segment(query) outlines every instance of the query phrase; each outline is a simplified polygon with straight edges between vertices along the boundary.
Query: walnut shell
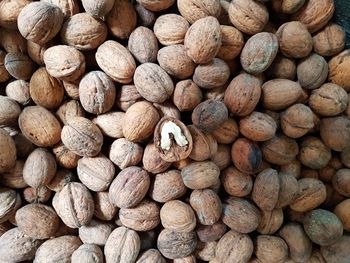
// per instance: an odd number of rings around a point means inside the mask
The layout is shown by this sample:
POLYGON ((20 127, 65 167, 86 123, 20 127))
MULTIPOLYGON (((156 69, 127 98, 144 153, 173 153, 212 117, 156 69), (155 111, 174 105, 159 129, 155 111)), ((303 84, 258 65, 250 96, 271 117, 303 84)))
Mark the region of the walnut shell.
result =
POLYGON ((266 70, 266 74, 271 78, 284 79, 294 80, 296 75, 296 64, 294 60, 290 58, 285 57, 279 54, 278 53, 275 59, 272 63, 270 67, 266 70))
POLYGON ((83 0, 81 1, 85 11, 93 16, 98 17, 102 17, 108 14, 111 9, 113 8, 114 2, 113 0, 97 0, 99 1, 93 0, 83 0))
POLYGON ((27 51, 30 58, 37 64, 41 66, 44 66, 44 54, 46 50, 54 45, 54 40, 50 40, 50 41, 42 45, 37 44, 31 41, 27 41, 27 51))
POLYGON ((64 186, 71 182, 75 181, 75 175, 71 172, 68 170, 63 169, 58 171, 53 179, 47 184, 47 188, 53 191, 57 192, 61 191, 64 186))
POLYGON ((56 193, 53 199, 52 204, 56 211, 58 215, 66 225, 72 228, 78 228, 84 225, 88 225, 91 220, 94 212, 94 203, 91 194, 87 188, 83 184, 75 182, 71 182, 64 186, 62 190, 56 193))
POLYGON ((45 2, 53 4, 59 7, 61 10, 63 14, 65 19, 66 19, 78 13, 79 13, 79 4, 77 0, 42 0, 45 2))
POLYGON ((32 60, 26 55, 21 53, 8 53, 5 57, 4 64, 5 68, 10 75, 16 79, 27 80, 30 78, 34 70, 34 64, 32 60))
POLYGON ((1 177, 0 178, 0 182, 3 186, 11 188, 19 189, 24 188, 28 186, 23 177, 23 171, 24 161, 22 160, 16 160, 15 165, 6 172, 2 173, 1 177))
POLYGON ((236 140, 239 134, 239 130, 237 122, 232 118, 229 117, 221 126, 216 129, 211 133, 217 142, 218 143, 226 144, 230 144, 236 140))
MULTIPOLYGON (((233 26, 221 25, 222 44, 217 55, 217 57, 222 59, 225 60, 231 60, 237 57, 240 53, 244 45, 244 40, 242 32, 237 29, 233 26)), ((225 2, 227 1, 222 1, 225 2)))
POLYGON ((48 188, 47 187, 42 185, 37 188, 28 187, 23 190, 23 196, 26 202, 31 203, 29 204, 42 203, 46 203, 51 197, 51 195, 52 191, 48 188))
POLYGON ((27 53, 27 40, 21 35, 19 31, 9 29, 1 28, 0 31, 0 39, 2 47, 7 53, 27 53))
POLYGON ((6 53, 4 51, 0 50, 0 83, 5 82, 11 78, 9 77, 11 77, 9 73, 5 67, 5 61, 6 53))
POLYGON ((326 145, 330 148, 335 151, 339 151, 340 152, 347 148, 350 142, 350 130, 349 122, 350 124, 350 119, 344 116, 337 116, 339 117, 324 118, 321 120, 320 129, 320 134, 321 138, 326 145))
POLYGON ((67 169, 71 169, 77 167, 78 160, 81 158, 80 156, 74 153, 67 148, 63 143, 59 143, 53 148, 53 152, 56 158, 56 162, 61 166, 67 169))
POLYGON ((136 262, 137 263, 152 263, 150 262, 157 263, 166 263, 166 261, 163 257, 158 250, 154 249, 149 249, 141 254, 136 262))
POLYGON ((287 261, 288 255, 288 247, 284 240, 282 238, 274 236, 266 235, 259 235, 256 239, 255 251, 254 251, 257 258, 262 262, 275 262, 273 263, 281 262, 285 262, 286 259, 287 261))
POLYGON ((279 172, 280 187, 278 200, 276 206, 276 208, 282 208, 289 205, 289 204, 293 202, 295 198, 298 194, 299 189, 298 188, 298 182, 295 177, 291 173, 287 172, 282 172, 282 169, 280 173, 279 172))
POLYGON ((218 21, 215 17, 209 16, 200 19, 193 23, 186 33, 184 44, 187 50, 187 54, 195 63, 200 64, 208 63, 216 56, 219 51, 221 44, 221 32, 220 25, 218 21))
POLYGON ((208 16, 219 17, 221 8, 220 3, 219 1, 213 0, 178 0, 177 2, 177 6, 180 13, 184 18, 192 24, 196 21, 200 19, 208 16))
POLYGON ((174 4, 175 0, 161 0, 154 2, 156 1, 150 0, 137 0, 138 3, 142 5, 147 9, 153 11, 161 11, 167 9, 174 4))
POLYGON ((300 147, 299 158, 299 159, 304 166, 314 169, 321 169, 325 167, 326 167, 331 158, 331 152, 329 148, 318 138, 314 137, 307 137, 302 140, 300 147))
POLYGON ((94 192, 93 194, 92 192, 95 207, 94 216, 100 220, 109 221, 113 219, 118 210, 110 201, 109 198, 109 193, 107 192, 94 192))
POLYGON ((4 150, 0 152, 0 173, 3 173, 10 170, 11 168, 15 166, 16 162, 17 154, 16 146, 14 141, 10 135, 4 130, 0 128, 0 147, 4 150))
POLYGON ((217 242, 216 241, 210 242, 204 242, 198 241, 196 251, 195 249, 195 254, 197 259, 202 260, 209 261, 215 258, 215 251, 217 246, 217 242))
POLYGON ((214 225, 199 225, 196 230, 197 235, 200 241, 205 242, 210 242, 218 240, 224 235, 227 229, 227 226, 221 221, 217 221, 219 222, 212 224, 214 225))
POLYGON ((0 6, 0 26, 4 28, 15 29, 17 28, 17 19, 19 14, 23 8, 27 5, 33 1, 29 0, 4 0, 6 1, 1 1, 0 6))
POLYGON ((249 173, 249 174, 257 172, 262 162, 262 153, 259 147, 256 143, 245 138, 239 138, 233 143, 231 150, 231 157, 233 162, 237 169, 245 173, 249 173))
POLYGON ((171 162, 168 162, 163 159, 160 152, 154 143, 148 143, 145 148, 144 151, 142 162, 143 162, 144 169, 149 172, 155 174, 160 173, 165 171, 171 166, 171 162))
POLYGON ((18 21, 18 28, 20 32, 26 39, 41 45, 46 43, 50 40, 53 39, 60 30, 62 25, 64 16, 60 8, 58 6, 45 2, 42 1, 38 2, 33 2, 25 6, 21 11, 18 16, 17 23, 18 21))
POLYGON ((92 120, 100 129, 104 136, 105 135, 114 138, 122 138, 123 136, 122 127, 122 123, 125 113, 116 111, 116 112, 111 111, 104 114, 99 115, 95 118, 92 120))
POLYGON ((292 14, 296 12, 304 5, 305 1, 306 0, 272 0, 272 5, 275 11, 279 13, 292 14))
POLYGON ((181 112, 186 111, 190 111, 194 109, 202 100, 203 96, 201 90, 192 80, 188 79, 187 80, 183 80, 178 82, 175 87, 172 98, 173 102, 175 105, 181 112))
POLYGON ((61 39, 62 43, 66 44, 70 46, 74 47, 79 50, 92 50, 96 48, 102 44, 105 40, 107 36, 107 28, 104 22, 94 17, 87 13, 78 13, 68 18, 64 23, 60 32, 61 39))
POLYGON ((114 163, 121 169, 123 169, 130 166, 136 165, 141 161, 143 154, 143 148, 138 144, 130 141, 124 138, 121 138, 114 141, 111 146, 109 156, 110 160, 114 163))
POLYGON ((226 192, 232 196, 241 197, 247 196, 251 191, 253 187, 253 182, 252 178, 249 174, 241 172, 237 168, 233 166, 230 166, 224 170, 221 175, 221 182, 226 192))
POLYGON ((324 262, 335 263, 345 263, 350 260, 350 256, 348 252, 349 246, 350 236, 348 235, 343 235, 337 242, 331 245, 327 246, 322 246, 321 249, 321 253, 324 259, 324 262))
POLYGON ((284 134, 292 138, 300 138, 308 132, 314 127, 314 119, 312 110, 307 106, 303 104, 294 104, 284 111, 281 115, 281 127, 284 134))
POLYGON ((83 244, 77 249, 76 249, 72 255, 71 260, 72 263, 78 263, 82 261, 86 262, 87 263, 103 263, 103 253, 101 249, 101 248, 96 245, 92 244, 83 244))
POLYGON ((81 239, 84 244, 95 244, 100 246, 104 246, 107 240, 113 229, 113 228, 112 224, 105 222, 103 222, 92 219, 90 223, 86 225, 79 228, 79 238, 81 239))
POLYGON ((332 178, 332 184, 334 189, 343 196, 350 197, 350 169, 348 169, 342 168, 344 169, 339 169, 332 178))
POLYGON ((150 182, 150 178, 147 172, 141 168, 134 166, 126 168, 119 173, 113 181, 109 189, 109 198, 111 203, 115 206, 122 208, 128 208, 133 207, 139 204, 145 196, 149 188, 150 182))
POLYGON ((343 227, 345 231, 349 231, 350 227, 350 205, 350 199, 345 199, 345 200, 341 202, 335 207, 334 212, 341 221, 343 225, 343 227))
POLYGON ((31 98, 29 91, 29 83, 23 80, 15 80, 7 84, 5 92, 6 92, 6 96, 10 98, 23 105, 25 105, 29 103, 31 98))
POLYGON ((83 117, 85 116, 85 112, 78 100, 68 100, 70 101, 65 101, 59 108, 56 112, 56 115, 63 124, 67 124, 67 120, 76 117, 83 117))
POLYGON ((284 214, 282 209, 273 209, 275 210, 267 211, 261 210, 261 220, 257 230, 260 234, 273 234, 282 226, 284 218, 284 214))
POLYGON ((324 27, 324 29, 320 31, 313 36, 314 47, 314 51, 322 56, 331 56, 335 55, 339 53, 344 49, 345 43, 345 33, 344 29, 340 26, 334 23, 329 23, 328 25, 324 27))
POLYGON ((14 213, 18 208, 17 206, 21 203, 21 199, 19 195, 14 190, 7 188, 0 188, 0 199, 1 203, 0 208, 0 223, 2 223, 8 220, 14 213))
POLYGON ((191 134, 193 141, 193 148, 189 156, 192 160, 199 161, 204 161, 208 159, 212 156, 214 156, 217 150, 217 143, 216 141, 211 134, 205 133, 201 131, 193 125, 189 125, 188 128, 191 134))
POLYGON ((156 17, 155 13, 145 8, 145 7, 138 3, 136 3, 135 8, 136 11, 138 16, 138 22, 141 26, 150 27, 154 25, 156 18, 156 17))
POLYGON ((350 79, 348 75, 347 74, 347 70, 348 66, 350 63, 350 49, 348 49, 335 56, 328 62, 329 70, 329 74, 328 78, 331 82, 336 84, 344 88, 347 92, 350 91, 350 79))
POLYGON ((127 111, 128 108, 132 105, 141 100, 143 100, 142 96, 139 94, 135 86, 136 85, 123 85, 121 88, 117 89, 116 93, 116 97, 115 104, 116 104, 118 108, 122 109, 123 111, 127 111))

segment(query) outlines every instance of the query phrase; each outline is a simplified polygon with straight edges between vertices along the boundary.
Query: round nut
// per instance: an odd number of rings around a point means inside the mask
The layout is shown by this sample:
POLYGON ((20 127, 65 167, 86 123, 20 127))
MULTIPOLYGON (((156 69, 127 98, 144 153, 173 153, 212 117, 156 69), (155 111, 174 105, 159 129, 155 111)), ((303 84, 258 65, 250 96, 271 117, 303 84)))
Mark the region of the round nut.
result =
POLYGON ((232 118, 228 118, 220 127, 216 129, 211 133, 217 142, 218 143, 226 144, 230 144, 234 142, 237 138, 239 134, 239 129, 236 121, 232 118))
POLYGON ((201 132, 197 127, 193 125, 189 125, 188 128, 192 136, 193 142, 193 148, 189 156, 192 160, 199 161, 204 161, 208 159, 216 154, 218 145, 216 141, 211 134, 201 132))
POLYGON ((338 204, 335 208, 334 210, 334 214, 340 219, 343 225, 343 227, 345 231, 349 231, 350 227, 350 199, 346 199, 338 204))
POLYGON ((116 207, 110 202, 109 197, 109 193, 107 192, 92 192, 93 196, 95 208, 94 215, 97 218, 101 220, 108 221, 112 220, 118 211, 116 207))
POLYGON ((258 260, 262 262, 285 262, 286 259, 287 261, 288 255, 288 247, 284 240, 282 238, 274 236, 266 235, 260 235, 256 238, 255 253, 255 254, 258 260))
POLYGON ((331 82, 340 86, 344 88, 347 92, 350 91, 350 79, 346 71, 350 62, 350 49, 348 49, 335 56, 328 62, 329 70, 329 74, 328 78, 331 82))
POLYGON ((71 262, 74 263, 78 263, 82 261, 86 262, 103 263, 103 253, 100 247, 94 244, 84 244, 74 251, 71 258, 71 262))
POLYGON ((200 19, 208 16, 219 17, 221 8, 220 3, 219 1, 213 0, 203 0, 205 1, 199 0, 178 0, 177 2, 177 6, 180 13, 182 17, 183 17, 192 24, 196 21, 200 19))
POLYGON ((340 152, 344 150, 349 146, 350 140, 350 119, 344 116, 337 116, 339 117, 324 118, 321 120, 320 129, 320 134, 321 138, 325 144, 333 150, 340 152))
POLYGON ((186 111, 190 111, 194 109, 202 100, 203 97, 201 89, 191 80, 189 79, 187 80, 183 80, 178 82, 175 87, 172 98, 173 102, 175 105, 181 112, 186 111))
POLYGON ((170 162, 165 161, 161 156, 161 154, 159 150, 154 143, 148 143, 145 148, 144 151, 143 158, 142 160, 144 169, 149 172, 155 174, 164 172, 170 167, 172 163, 170 162))
POLYGON ((244 45, 244 40, 242 32, 237 29, 233 26, 221 25, 222 44, 217 55, 217 57, 222 59, 225 60, 231 60, 237 57, 240 53, 244 45))
POLYGON ((82 226, 79 229, 79 238, 86 244, 95 244, 100 246, 104 246, 107 240, 113 229, 113 227, 111 224, 99 221, 93 219, 88 225, 82 226))
POLYGON ((286 135, 292 138, 300 138, 308 132, 314 127, 314 122, 313 113, 311 109, 307 106, 303 104, 294 104, 281 114, 281 127, 285 135, 286 135))
POLYGON ((92 120, 100 129, 104 136, 105 135, 114 138, 120 138, 124 137, 123 135, 122 128, 122 124, 125 113, 123 112, 115 112, 111 111, 104 114, 99 115, 95 118, 92 120))
POLYGON ((265 160, 271 163, 279 165, 285 165, 289 163, 295 159, 299 151, 299 149, 298 145, 295 140, 294 140, 283 135, 276 135, 275 137, 270 140, 263 143, 261 149, 265 160))
POLYGON ((97 0, 99 1, 93 0, 83 0, 81 1, 85 11, 93 16, 98 17, 102 17, 108 14, 111 9, 113 8, 114 2, 113 0, 97 0))
POLYGON ((292 14, 296 12, 304 5, 305 1, 306 0, 272 0, 272 5, 275 11, 279 13, 292 14))
POLYGON ((231 150, 231 157, 234 164, 237 169, 245 173, 249 173, 249 174, 257 172, 262 162, 262 153, 258 145, 254 142, 244 138, 239 138, 233 143, 231 150))
POLYGON ((261 220, 257 230, 260 234, 273 234, 279 229, 280 229, 283 223, 284 218, 284 214, 282 209, 273 209, 275 210, 267 211, 261 210, 261 220))
POLYGON ((79 101, 75 100, 71 100, 63 103, 56 112, 56 115, 61 122, 65 125, 66 125, 68 120, 75 117, 83 117, 85 116, 85 112, 81 105, 80 105, 79 101))
POLYGON ((112 143, 109 154, 109 159, 121 169, 123 169, 130 166, 134 166, 138 164, 142 159, 143 153, 143 148, 138 144, 130 141, 125 138, 121 138, 116 140, 112 143))
POLYGON ((294 80, 296 75, 296 64, 294 60, 289 58, 287 58, 279 54, 278 53, 275 59, 271 65, 266 71, 266 74, 270 77, 276 79, 285 79, 294 80))
POLYGON ((344 29, 340 26, 334 23, 329 23, 328 25, 324 27, 324 29, 320 31, 313 36, 314 50, 314 51, 322 56, 332 56, 336 55, 341 52, 344 48, 345 44, 345 37, 346 37, 344 29))
POLYGON ((9 53, 5 56, 4 63, 5 68, 9 74, 13 77, 17 79, 24 80, 28 80, 31 76, 34 70, 34 64, 32 60, 26 55, 22 53, 9 53))
POLYGON ((19 14, 23 8, 27 5, 33 1, 29 0, 17 0, 15 1, 11 0, 7 0, 5 1, 1 1, 0 6, 0 26, 5 28, 16 29, 17 27, 17 19, 19 14))
POLYGON ((15 80, 7 84, 5 92, 6 92, 6 96, 10 98, 23 105, 25 105, 29 103, 31 98, 29 91, 29 83, 23 80, 15 80))
POLYGON ((331 159, 331 152, 329 148, 318 138, 314 137, 307 137, 302 140, 300 147, 299 158, 299 159, 303 165, 312 169, 321 169, 327 166, 328 163, 331 159))
POLYGON ((334 189, 343 196, 350 197, 350 169, 339 169, 332 178, 332 184, 334 189))
POLYGON ((321 249, 322 258, 323 260, 324 258, 325 262, 337 263, 345 263, 350 260, 350 256, 348 252, 350 241, 350 236, 348 235, 343 235, 338 241, 331 245, 327 246, 322 246, 321 249))
POLYGON ((249 174, 241 172, 236 168, 234 166, 230 166, 224 170, 221 175, 221 182, 224 188, 227 193, 233 196, 239 197, 243 197, 249 195, 252 190, 253 186, 253 182, 252 178, 249 174))
POLYGON ((15 143, 11 136, 3 129, 0 128, 0 147, 4 150, 0 152, 0 172, 3 173, 10 170, 11 168, 15 166, 17 157, 17 152, 15 143))
POLYGON ((277 200, 276 208, 282 208, 292 203, 298 194, 299 189, 298 182, 294 175, 288 172, 282 172, 282 170, 279 174, 280 186, 278 201, 277 200))

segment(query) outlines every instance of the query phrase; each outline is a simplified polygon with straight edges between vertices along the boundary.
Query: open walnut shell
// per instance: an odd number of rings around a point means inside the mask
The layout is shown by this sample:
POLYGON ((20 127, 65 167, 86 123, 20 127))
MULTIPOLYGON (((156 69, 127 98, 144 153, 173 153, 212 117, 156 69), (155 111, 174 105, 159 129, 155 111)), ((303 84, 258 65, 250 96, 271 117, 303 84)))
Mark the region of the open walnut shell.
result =
POLYGON ((162 159, 168 162, 175 162, 187 158, 190 154, 192 150, 193 146, 193 142, 191 134, 186 126, 179 120, 172 117, 164 116, 158 123, 155 129, 154 136, 154 142, 156 146, 160 153, 162 159))

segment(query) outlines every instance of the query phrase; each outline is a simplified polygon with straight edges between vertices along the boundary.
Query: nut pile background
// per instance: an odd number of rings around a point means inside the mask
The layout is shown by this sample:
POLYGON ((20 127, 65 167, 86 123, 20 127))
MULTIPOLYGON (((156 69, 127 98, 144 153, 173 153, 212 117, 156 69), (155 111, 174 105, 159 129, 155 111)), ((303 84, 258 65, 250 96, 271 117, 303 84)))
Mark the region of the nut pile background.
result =
POLYGON ((42 0, 1 0, 0 6, 0 262, 28 262, 187 263, 199 262, 222 263, 350 263, 350 160, 350 50, 344 50, 345 34, 341 27, 331 22, 334 11, 333 0, 221 0, 42 0))

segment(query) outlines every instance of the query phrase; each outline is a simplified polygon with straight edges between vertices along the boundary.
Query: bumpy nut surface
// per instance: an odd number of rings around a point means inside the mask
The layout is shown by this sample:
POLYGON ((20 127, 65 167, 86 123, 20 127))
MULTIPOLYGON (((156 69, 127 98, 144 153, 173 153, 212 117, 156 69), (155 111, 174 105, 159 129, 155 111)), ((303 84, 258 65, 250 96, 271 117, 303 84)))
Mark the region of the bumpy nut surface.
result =
POLYGON ((241 172, 237 168, 233 166, 229 166, 229 167, 225 169, 222 173, 221 178, 221 182, 226 192, 231 195, 239 197, 243 197, 248 195, 251 191, 253 186, 253 182, 252 178, 249 174, 241 172))
POLYGON ((312 110, 307 106, 303 104, 294 104, 281 114, 281 127, 284 133, 288 136, 292 138, 298 138, 304 135, 314 127, 314 119, 312 110))
POLYGON ((32 2, 31 0, 17 0, 15 1, 11 0, 7 0, 5 1, 1 1, 0 6, 0 25, 5 28, 16 29, 17 27, 17 19, 19 14, 24 7, 32 2))
POLYGON ((332 157, 330 149, 318 138, 314 137, 307 137, 302 140, 300 146, 299 159, 303 165, 304 165, 312 169, 321 169, 325 167, 328 163, 332 157))
POLYGON ((0 154, 0 172, 2 173, 7 171, 13 167, 16 163, 17 153, 16 146, 14 141, 11 137, 5 130, 1 129, 0 130, 0 147, 5 150, 3 150, 0 154))
POLYGON ((278 200, 276 206, 276 208, 282 208, 288 205, 292 202, 293 202, 295 198, 298 193, 298 184, 297 180, 294 176, 294 175, 288 172, 280 172, 279 175, 280 184, 280 188, 278 200))
POLYGON ((272 5, 275 11, 287 14, 292 14, 296 12, 302 7, 305 2, 305 0, 272 0, 272 5))
POLYGON ((322 118, 320 126, 320 132, 321 138, 325 144, 333 150, 340 152, 347 148, 349 144, 350 140, 350 118, 343 116, 337 116, 339 117, 322 118))
POLYGON ((0 198, 1 202, 0 211, 0 222, 2 223, 8 220, 13 214, 18 207, 17 207, 21 200, 19 196, 14 190, 7 188, 0 188, 0 198))
POLYGON ((240 138, 233 143, 231 150, 231 157, 233 162, 237 168, 242 172, 251 174, 257 172, 262 162, 262 153, 258 145, 254 142, 245 138, 240 138))
POLYGON ((94 203, 95 207, 94 216, 100 220, 109 221, 113 219, 118 210, 110 201, 108 192, 94 192, 93 195, 94 203))
POLYGON ((164 10, 168 8, 174 4, 175 0, 164 0, 156 1, 156 2, 152 0, 137 0, 137 2, 144 6, 147 9, 153 11, 159 11, 164 10))
POLYGON ((203 0, 205 1, 197 0, 180 0, 178 1, 177 2, 177 6, 181 15, 188 21, 192 24, 199 19, 203 18, 208 16, 219 17, 221 8, 220 3, 219 1, 211 0, 203 0))
POLYGON ((279 54, 278 53, 275 59, 271 65, 266 71, 266 73, 269 77, 273 78, 294 80, 296 75, 296 64, 294 60, 289 58, 287 58, 279 54))
POLYGON ((83 243, 88 244, 95 244, 100 246, 104 246, 107 240, 113 229, 113 225, 109 223, 96 220, 92 219, 90 223, 88 225, 82 226, 79 229, 79 237, 82 241, 83 243))
POLYGON ((154 143, 148 143, 145 148, 144 151, 143 159, 142 160, 144 168, 147 171, 154 174, 165 172, 171 165, 172 163, 165 161, 161 156, 161 154, 157 147, 156 147, 154 143))
POLYGON ((154 249, 150 249, 142 253, 136 262, 137 263, 144 263, 148 262, 161 263, 166 263, 166 261, 163 256, 162 256, 158 250, 154 249))
POLYGON ((102 17, 104 16, 113 8, 114 2, 113 0, 97 0, 99 1, 93 0, 81 0, 82 4, 86 12, 91 14, 93 16, 98 17, 102 17))
POLYGON ((334 262, 345 263, 350 260, 350 256, 348 252, 349 246, 350 236, 345 234, 335 243, 331 245, 327 246, 322 246, 321 249, 322 258, 327 262, 334 262))
POLYGON ((315 52, 323 56, 332 56, 337 54, 343 50, 345 45, 345 33, 344 29, 340 26, 334 23, 329 23, 325 28, 317 33, 313 36, 314 48, 315 52))
POLYGON ((100 247, 94 244, 84 244, 74 251, 71 258, 71 262, 74 263, 78 263, 82 261, 89 263, 103 263, 103 253, 100 247))
POLYGON ((30 58, 26 55, 22 53, 8 53, 5 57, 4 64, 5 68, 11 76, 17 79, 28 80, 32 74, 34 70, 34 65, 30 58))
POLYGON ((346 73, 350 63, 350 50, 348 49, 335 56, 328 62, 329 70, 329 74, 328 78, 331 82, 336 84, 344 88, 347 92, 350 91, 350 78, 348 74, 346 73))
POLYGON ((78 13, 79 13, 79 4, 77 0, 42 0, 45 2, 50 3, 59 7, 61 10, 63 14, 65 19, 66 19, 78 13))
POLYGON ((268 235, 259 235, 256 240, 255 250, 255 254, 258 259, 263 262, 283 262, 287 259, 288 255, 288 247, 287 245, 283 239, 279 237, 268 235))
POLYGON ((142 159, 143 153, 143 148, 138 144, 130 141, 125 138, 120 138, 113 142, 110 149, 109 157, 112 162, 116 164, 119 168, 123 169, 129 166, 133 166, 138 164, 142 159))
POLYGON ((221 25, 222 44, 217 55, 217 57, 218 57, 224 60, 230 60, 236 58, 240 53, 244 45, 244 40, 242 32, 237 29, 233 26, 221 25))

